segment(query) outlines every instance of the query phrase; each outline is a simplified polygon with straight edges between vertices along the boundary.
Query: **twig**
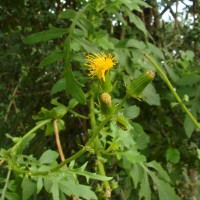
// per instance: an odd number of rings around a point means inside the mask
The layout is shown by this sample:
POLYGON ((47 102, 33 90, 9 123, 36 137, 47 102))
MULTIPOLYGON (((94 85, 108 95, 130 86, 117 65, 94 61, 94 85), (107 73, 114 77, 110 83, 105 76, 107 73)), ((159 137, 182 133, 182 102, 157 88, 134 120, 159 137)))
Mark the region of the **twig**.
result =
POLYGON ((63 153, 62 147, 60 141, 59 133, 58 128, 57 120, 56 118, 53 122, 54 126, 54 130, 56 141, 57 146, 62 163, 65 159, 65 157, 63 153))

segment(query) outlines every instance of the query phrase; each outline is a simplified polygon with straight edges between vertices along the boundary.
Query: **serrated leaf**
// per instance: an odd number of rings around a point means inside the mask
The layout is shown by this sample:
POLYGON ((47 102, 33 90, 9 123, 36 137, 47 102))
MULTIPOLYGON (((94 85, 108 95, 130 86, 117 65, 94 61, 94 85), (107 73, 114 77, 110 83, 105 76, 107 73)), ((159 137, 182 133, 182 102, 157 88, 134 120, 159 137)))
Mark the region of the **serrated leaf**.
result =
POLYGON ((57 152, 50 150, 48 150, 44 152, 39 159, 39 163, 42 164, 49 164, 55 162, 59 155, 57 152))
POLYGON ((42 67, 53 64, 54 63, 57 61, 61 60, 65 57, 65 53, 63 52, 54 52, 52 53, 45 58, 41 61, 40 66, 42 67))
POLYGON ((151 191, 150 187, 147 173, 145 172, 141 181, 139 193, 139 199, 142 199, 144 196, 145 200, 151 200, 151 191))
POLYGON ((24 42, 26 44, 31 44, 47 41, 51 39, 59 38, 60 37, 67 33, 68 33, 68 29, 64 28, 53 28, 49 30, 48 30, 33 34, 24 39, 23 43, 24 42))

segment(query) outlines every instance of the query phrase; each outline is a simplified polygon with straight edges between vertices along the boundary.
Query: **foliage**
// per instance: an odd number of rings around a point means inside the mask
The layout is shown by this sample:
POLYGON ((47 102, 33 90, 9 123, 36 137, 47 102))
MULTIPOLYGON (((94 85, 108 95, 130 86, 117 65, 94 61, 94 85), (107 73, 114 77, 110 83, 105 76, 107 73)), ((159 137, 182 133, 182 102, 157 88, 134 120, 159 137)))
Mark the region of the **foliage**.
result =
POLYGON ((17 2, 1 1, 0 8, 3 14, 0 19, 2 29, 0 33, 3 42, 1 53, 2 66, 0 70, 1 108, 0 172, 1 199, 51 199, 55 200, 74 199, 157 199, 166 200, 187 199, 198 198, 199 181, 198 176, 200 151, 199 147, 199 104, 200 96, 199 21, 199 10, 195 0, 192 5, 186 5, 186 15, 179 16, 184 20, 179 20, 178 16, 171 8, 171 3, 164 1, 141 1, 122 0, 58 1, 22 0, 17 2), (89 62, 103 55, 101 59, 95 60, 100 71, 102 79, 88 76, 87 56, 93 53, 98 56, 90 57, 89 62), (161 17, 168 9, 174 18, 170 21, 162 21, 161 17), (111 63, 117 66, 108 67, 109 58, 116 59, 111 63), (101 69, 103 63, 107 68, 101 69), (193 24, 189 23, 192 18, 193 24))

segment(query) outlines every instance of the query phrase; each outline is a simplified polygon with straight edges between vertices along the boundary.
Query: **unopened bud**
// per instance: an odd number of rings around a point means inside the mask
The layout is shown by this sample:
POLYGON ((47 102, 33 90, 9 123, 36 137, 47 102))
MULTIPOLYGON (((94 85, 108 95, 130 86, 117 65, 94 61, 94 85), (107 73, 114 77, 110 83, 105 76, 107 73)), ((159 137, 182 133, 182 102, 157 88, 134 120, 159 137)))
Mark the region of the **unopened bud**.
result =
POLYGON ((102 93, 100 99, 101 97, 101 102, 107 105, 108 106, 112 104, 111 97, 108 93, 102 93))
POLYGON ((147 85, 154 79, 155 75, 154 71, 148 70, 147 71, 143 73, 127 86, 127 93, 131 96, 137 98, 141 96, 141 94, 147 85))

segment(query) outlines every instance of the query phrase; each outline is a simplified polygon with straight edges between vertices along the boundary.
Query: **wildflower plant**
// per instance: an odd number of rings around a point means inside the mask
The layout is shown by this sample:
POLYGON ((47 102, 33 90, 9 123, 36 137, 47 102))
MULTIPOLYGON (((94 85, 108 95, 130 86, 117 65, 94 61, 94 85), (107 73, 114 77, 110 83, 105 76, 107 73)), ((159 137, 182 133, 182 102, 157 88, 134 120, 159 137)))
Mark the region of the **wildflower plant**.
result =
MULTIPOLYGON (((60 20, 69 22, 69 28, 55 28, 31 35, 23 40, 27 44, 32 44, 58 38, 62 38, 64 42, 60 45, 60 49, 49 55, 41 62, 40 66, 50 65, 55 62, 63 64, 61 78, 54 84, 51 94, 57 96, 51 100, 52 107, 48 109, 43 107, 33 118, 36 122, 35 126, 25 134, 18 138, 7 135, 13 142, 13 146, 7 149, 0 149, 0 163, 7 175, 2 181, 4 185, 0 191, 1 199, 21 199, 26 200, 39 197, 42 192, 48 193, 52 200, 77 199, 117 199, 121 196, 125 199, 142 199, 151 200, 153 195, 162 200, 175 200, 180 199, 176 193, 169 175, 159 162, 147 159, 147 148, 150 138, 141 125, 133 120, 140 115, 140 109, 136 102, 145 100, 145 89, 157 98, 152 82, 155 77, 155 69, 167 84, 175 97, 195 125, 199 128, 198 123, 181 100, 162 70, 150 56, 142 51, 150 51, 150 47, 141 42, 143 48, 139 47, 138 51, 142 61, 137 63, 140 67, 133 76, 130 76, 133 65, 126 61, 131 60, 132 50, 127 53, 127 40, 109 40, 106 35, 102 40, 98 38, 100 34, 92 23, 98 13, 110 12, 114 9, 120 13, 121 5, 131 19, 135 16, 132 10, 141 5, 136 2, 131 2, 134 6, 129 7, 126 1, 116 1, 114 7, 112 2, 102 7, 88 3, 79 11, 70 10, 62 11, 59 15, 60 20), (44 133, 44 137, 52 137, 56 145, 45 147, 43 154, 38 157, 34 155, 26 155, 26 147, 36 138, 38 133, 44 133), (69 134, 71 121, 73 121, 73 130, 78 129, 82 140, 77 144, 72 138, 68 141, 69 146, 77 146, 66 153, 65 137, 59 137, 62 132, 69 134), (85 68, 89 73, 87 79, 85 75, 85 68), (16 190, 21 187, 20 193, 16 190), (63 95, 59 96, 60 91, 63 95)), ((136 25, 145 37, 149 34, 144 27, 136 25)), ((101 23, 97 21, 100 30, 101 23)), ((144 2, 137 1, 146 6, 144 2)))

